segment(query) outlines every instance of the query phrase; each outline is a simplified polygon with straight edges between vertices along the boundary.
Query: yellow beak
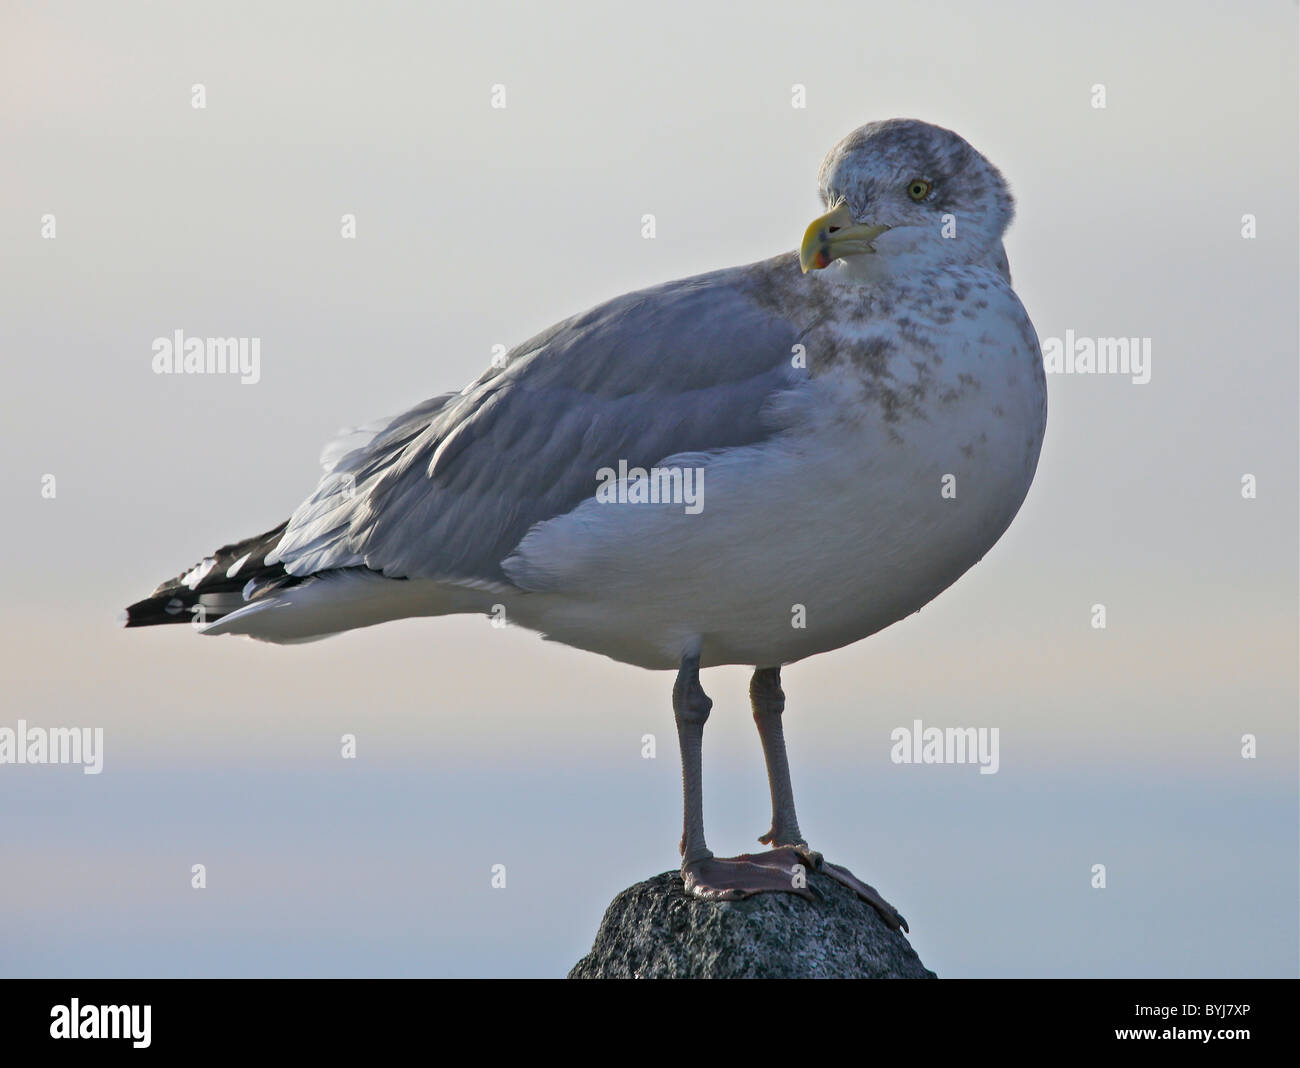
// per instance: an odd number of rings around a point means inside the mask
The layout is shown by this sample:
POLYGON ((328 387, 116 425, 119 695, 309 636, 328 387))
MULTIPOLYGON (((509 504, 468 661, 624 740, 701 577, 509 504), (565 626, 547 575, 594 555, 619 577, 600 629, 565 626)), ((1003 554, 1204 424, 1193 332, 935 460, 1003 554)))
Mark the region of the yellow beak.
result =
POLYGON ((836 259, 851 255, 876 252, 870 242, 891 227, 882 224, 868 225, 854 223, 848 204, 842 202, 828 213, 814 220, 807 228, 800 249, 800 264, 804 274, 810 270, 823 269, 836 259))

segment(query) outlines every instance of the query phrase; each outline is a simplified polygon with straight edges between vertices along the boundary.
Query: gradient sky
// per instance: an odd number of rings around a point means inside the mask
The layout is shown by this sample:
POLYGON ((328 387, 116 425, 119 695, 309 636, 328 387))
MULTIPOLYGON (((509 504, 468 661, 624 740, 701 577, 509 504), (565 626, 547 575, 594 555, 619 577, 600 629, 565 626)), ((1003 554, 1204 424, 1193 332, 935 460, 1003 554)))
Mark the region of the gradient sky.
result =
MULTIPOLYGON (((1040 334, 1150 337, 1152 379, 1050 376, 1049 427, 1034 487, 1014 526, 983 562, 921 613, 862 643, 786 669, 787 729, 802 826, 814 844, 873 883, 909 917, 918 953, 941 976, 1294 976, 1297 971, 1297 7, 1292 1, 1129 5, 770 3, 739 7, 693 0, 614 12, 601 5, 413 4, 3 4, 0 16, 0 319, 6 357, 0 436, 6 580, 0 611, 0 723, 104 727, 105 771, 1 766, 0 975, 562 975, 588 947, 605 905, 625 885, 675 865, 680 803, 668 674, 642 672, 471 618, 407 621, 293 649, 112 625, 118 610, 217 546, 277 524, 314 485, 319 447, 336 432, 466 384, 505 346, 618 292, 793 249, 818 207, 815 176, 824 151, 860 123, 901 114, 955 128, 1002 169, 1019 200, 1007 245, 1016 287, 1040 334), (1001 730, 1001 771, 891 765, 889 732, 914 721, 1001 730), (261 338, 261 382, 152 374, 151 340, 173 332, 261 338), (342 733, 358 735, 359 760, 338 758, 342 733), (190 889, 190 864, 208 864, 208 889, 190 889), (357 215, 357 240, 339 238, 341 214, 357 215), (1107 605, 1107 630, 1088 625, 1092 604, 1107 605), (1107 864, 1107 889, 1089 887, 1093 864, 1107 864), (507 889, 489 887, 494 863, 507 864, 507 889), (1244 473, 1257 476, 1258 498, 1241 499, 1244 473), (492 85, 506 85, 507 108, 489 107, 492 85), (791 108, 792 85, 807 86, 807 108, 791 108)), ((767 824, 766 789, 741 668, 704 673, 715 707, 704 744, 709 843, 720 853, 746 850, 767 824)))

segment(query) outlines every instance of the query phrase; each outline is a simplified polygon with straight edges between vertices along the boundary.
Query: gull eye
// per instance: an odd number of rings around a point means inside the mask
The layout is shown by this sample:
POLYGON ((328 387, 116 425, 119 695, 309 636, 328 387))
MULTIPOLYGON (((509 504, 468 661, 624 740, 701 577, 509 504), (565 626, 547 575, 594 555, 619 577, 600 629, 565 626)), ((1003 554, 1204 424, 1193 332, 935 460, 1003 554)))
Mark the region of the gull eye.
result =
POLYGON ((908 187, 908 195, 914 201, 920 202, 926 198, 932 189, 932 184, 928 181, 921 179, 916 179, 911 182, 908 187))

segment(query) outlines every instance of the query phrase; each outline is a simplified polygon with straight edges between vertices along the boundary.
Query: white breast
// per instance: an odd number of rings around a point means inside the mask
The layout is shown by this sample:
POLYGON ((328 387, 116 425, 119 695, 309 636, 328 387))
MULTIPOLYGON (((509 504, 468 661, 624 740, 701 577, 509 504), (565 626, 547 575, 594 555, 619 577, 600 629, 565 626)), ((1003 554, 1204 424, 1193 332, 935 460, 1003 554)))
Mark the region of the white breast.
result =
POLYGON ((775 666, 859 640, 919 609, 982 557, 1008 527, 1032 482, 1045 427, 1047 395, 1037 340, 1011 289, 990 273, 953 273, 945 277, 926 307, 856 322, 840 319, 807 337, 815 373, 808 385, 786 398, 796 429, 760 445, 729 450, 704 465, 703 510, 691 516, 680 505, 587 503, 534 529, 507 567, 513 578, 535 591, 507 606, 512 619, 560 641, 645 667, 675 668, 686 649, 699 648, 703 663, 775 666))

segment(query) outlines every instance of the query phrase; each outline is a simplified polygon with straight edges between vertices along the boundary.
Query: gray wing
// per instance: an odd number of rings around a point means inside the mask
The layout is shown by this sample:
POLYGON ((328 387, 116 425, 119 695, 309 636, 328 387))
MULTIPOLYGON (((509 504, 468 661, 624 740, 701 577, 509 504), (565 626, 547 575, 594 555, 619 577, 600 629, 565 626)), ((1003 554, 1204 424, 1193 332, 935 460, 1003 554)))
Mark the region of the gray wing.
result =
POLYGON ((774 394, 804 381, 790 359, 802 332, 755 295, 754 273, 799 270, 790 257, 774 261, 721 271, 622 296, 557 325, 509 353, 502 367, 490 370, 460 393, 437 397, 400 416, 367 443, 341 456, 294 515, 274 555, 294 576, 361 564, 391 577, 436 578, 465 582, 507 582, 501 564, 533 525, 566 513, 596 492, 598 469, 626 462, 646 468, 675 453, 708 452, 756 443, 780 431, 764 404, 774 394))

